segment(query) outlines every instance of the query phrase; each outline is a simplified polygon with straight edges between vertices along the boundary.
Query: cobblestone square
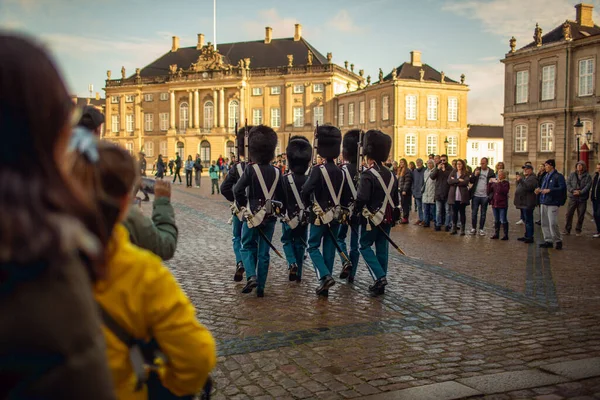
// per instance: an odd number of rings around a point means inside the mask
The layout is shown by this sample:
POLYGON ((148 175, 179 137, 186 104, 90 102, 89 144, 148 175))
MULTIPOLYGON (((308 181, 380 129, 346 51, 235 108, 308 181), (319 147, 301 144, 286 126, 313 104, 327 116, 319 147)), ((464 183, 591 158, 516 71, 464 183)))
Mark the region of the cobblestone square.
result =
MULTIPOLYGON (((510 210, 510 242, 490 241, 492 217, 488 211, 487 236, 456 237, 413 225, 402 225, 393 229, 392 237, 407 252, 408 258, 392 252, 386 294, 378 298, 368 297, 367 287, 372 281, 362 261, 354 286, 338 281, 327 300, 314 295, 317 280, 308 258, 301 283, 288 282, 286 263, 273 254, 264 298, 239 293, 244 284, 233 282, 234 264, 227 202, 219 195, 210 195, 210 181, 204 177, 201 189, 174 186, 173 201, 180 230, 177 253, 168 265, 196 306, 200 320, 210 329, 218 342, 219 363, 213 374, 217 389, 214 399, 297 399, 312 398, 335 399, 369 397, 375 399, 398 398, 421 398, 419 392, 405 392, 410 388, 435 389, 449 397, 433 398, 463 398, 478 390, 474 398, 523 398, 556 399, 577 396, 600 396, 600 385, 594 367, 600 358, 600 287, 599 240, 591 238, 593 224, 586 218, 583 237, 567 236, 563 251, 542 249, 516 241, 523 228, 513 223, 519 218, 515 209, 510 210), (523 385, 508 375, 508 380, 522 389, 491 393, 477 389, 470 377, 497 381, 506 374, 517 371, 521 375, 532 374, 533 378, 523 385), (591 371, 584 379, 557 374, 543 368, 558 363, 589 360, 590 364, 578 364, 578 370, 591 371), (468 389, 452 397, 454 385, 468 389)), ((279 225, 274 234, 274 245, 281 249, 279 225)), ((539 229, 536 225, 537 242, 541 241, 539 229)), ((150 213, 150 204, 144 204, 144 211, 150 213)))

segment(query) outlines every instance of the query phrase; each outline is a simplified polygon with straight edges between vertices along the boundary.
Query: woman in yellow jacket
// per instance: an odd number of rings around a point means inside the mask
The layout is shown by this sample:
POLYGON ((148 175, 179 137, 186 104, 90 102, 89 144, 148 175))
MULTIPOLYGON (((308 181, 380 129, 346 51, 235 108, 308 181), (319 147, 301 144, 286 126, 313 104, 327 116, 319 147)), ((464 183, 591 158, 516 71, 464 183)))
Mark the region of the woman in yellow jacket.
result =
MULTIPOLYGON (((127 214, 132 195, 132 190, 138 178, 135 162, 128 152, 108 142, 90 140, 85 133, 73 138, 73 174, 95 198, 98 208, 99 221, 88 223, 105 245, 106 278, 95 285, 95 297, 100 306, 132 337, 145 342, 155 339, 168 360, 158 371, 162 384, 174 394, 180 396, 198 393, 203 387, 216 361, 215 341, 209 331, 196 320, 194 307, 169 271, 162 263, 160 258, 131 244, 127 230, 120 222, 127 214)), ((118 399, 148 399, 146 387, 136 391, 137 378, 130 361, 128 347, 105 325, 104 332, 107 344, 107 351, 118 399)))

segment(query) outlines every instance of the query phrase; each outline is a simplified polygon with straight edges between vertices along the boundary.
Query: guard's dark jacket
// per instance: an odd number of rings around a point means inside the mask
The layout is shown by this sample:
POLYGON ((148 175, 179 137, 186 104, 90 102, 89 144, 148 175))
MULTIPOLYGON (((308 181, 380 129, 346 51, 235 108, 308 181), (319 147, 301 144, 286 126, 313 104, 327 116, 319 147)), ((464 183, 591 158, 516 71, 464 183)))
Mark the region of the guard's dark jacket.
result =
MULTIPOLYGON (((380 163, 373 167, 368 169, 361 174, 356 203, 355 210, 360 213, 365 205, 373 213, 379 210, 383 204, 385 193, 378 179, 369 171, 374 168, 375 168, 382 178, 387 187, 387 186, 392 178, 392 172, 380 163)), ((390 194, 394 204, 389 206, 398 207, 399 201, 398 180, 396 179, 392 187, 392 190, 390 194)))
POLYGON ((246 166, 246 162, 238 162, 233 164, 228 173, 225 179, 222 183, 220 189, 221 193, 228 201, 232 202, 235 200, 234 195, 233 188, 240 178, 237 165, 241 163, 242 171, 244 171, 246 166))
MULTIPOLYGON (((261 208, 265 203, 265 198, 255 171, 253 167, 254 163, 249 163, 241 176, 233 188, 234 197, 237 204, 238 208, 244 207, 248 207, 248 201, 250 204, 249 209, 253 214, 261 208)), ((276 168, 269 164, 264 165, 259 165, 259 167, 268 190, 271 189, 276 176, 276 168)), ((283 177, 279 173, 279 179, 273 199, 283 199, 282 181, 283 177)))
MULTIPOLYGON (((340 166, 340 169, 347 169, 353 182, 355 189, 359 190, 358 189, 358 182, 355 178, 357 173, 357 167, 356 163, 348 163, 340 166)), ((347 196, 342 196, 343 200, 341 203, 342 206, 347 207, 354 201, 357 199, 353 198, 347 178, 345 184, 347 187, 347 196)))
MULTIPOLYGON (((282 177, 282 183, 284 196, 281 200, 283 204, 283 212, 287 211, 290 218, 292 218, 298 214, 300 210, 289 181, 288 176, 292 174, 296 188, 299 194, 301 194, 303 186, 308 178, 305 174, 299 174, 290 172, 282 177)), ((303 201, 305 209, 307 209, 309 205, 303 201)))
MULTIPOLYGON (((327 162, 313 167, 311 171, 308 179, 304 185, 301 193, 301 197, 304 204, 311 204, 311 198, 318 202, 319 206, 326 211, 335 205, 332 198, 322 173, 321 169, 325 168, 330 178, 335 193, 338 194, 343 180, 343 172, 336 165, 333 160, 327 160, 327 162)), ((341 195, 340 204, 348 204, 347 198, 349 190, 345 187, 341 195)), ((311 221, 314 221, 316 215, 311 211, 311 221)))

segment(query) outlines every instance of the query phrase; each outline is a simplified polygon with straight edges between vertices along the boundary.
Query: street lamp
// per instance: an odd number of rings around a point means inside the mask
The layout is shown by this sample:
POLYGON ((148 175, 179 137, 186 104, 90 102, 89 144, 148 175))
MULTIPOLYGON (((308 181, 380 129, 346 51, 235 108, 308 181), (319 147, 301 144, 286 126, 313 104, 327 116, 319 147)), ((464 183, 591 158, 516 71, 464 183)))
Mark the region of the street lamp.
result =
POLYGON ((574 128, 577 146, 577 163, 580 159, 580 147, 579 143, 580 143, 581 132, 583 127, 583 123, 581 121, 579 117, 578 116, 576 123, 574 124, 574 128))
POLYGON ((591 145, 592 148, 595 153, 599 152, 598 151, 598 142, 593 142, 593 134, 589 129, 587 133, 586 131, 586 136, 588 144, 591 145))
POLYGON ((448 154, 448 148, 449 142, 447 137, 446 136, 444 142, 445 148, 445 152, 447 156, 448 154))

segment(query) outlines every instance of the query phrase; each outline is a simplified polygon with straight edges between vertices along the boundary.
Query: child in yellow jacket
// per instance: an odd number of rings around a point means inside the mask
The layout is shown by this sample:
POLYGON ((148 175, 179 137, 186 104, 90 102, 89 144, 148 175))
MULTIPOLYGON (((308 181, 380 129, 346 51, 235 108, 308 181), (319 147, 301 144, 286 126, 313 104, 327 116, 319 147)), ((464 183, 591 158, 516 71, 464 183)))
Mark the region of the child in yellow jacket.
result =
MULTIPOLYGON (((74 139, 73 165, 72 174, 94 198, 98 208, 98 221, 88 223, 90 230, 94 231, 105 245, 105 279, 98 281, 94 289, 97 302, 132 337, 145 342, 154 339, 169 361, 158 370, 162 384, 174 394, 180 396, 195 394, 201 390, 216 362, 216 348, 214 339, 208 330, 197 321, 194 307, 169 271, 157 256, 131 244, 127 230, 120 223, 127 214, 132 195, 132 190, 138 178, 134 160, 126 151, 111 143, 100 141, 90 141, 84 136, 74 139)), ((129 358, 129 348, 105 325, 104 332, 107 344, 108 358, 118 399, 148 399, 146 388, 135 391, 137 380, 129 358)))

